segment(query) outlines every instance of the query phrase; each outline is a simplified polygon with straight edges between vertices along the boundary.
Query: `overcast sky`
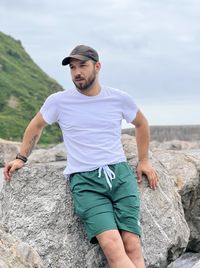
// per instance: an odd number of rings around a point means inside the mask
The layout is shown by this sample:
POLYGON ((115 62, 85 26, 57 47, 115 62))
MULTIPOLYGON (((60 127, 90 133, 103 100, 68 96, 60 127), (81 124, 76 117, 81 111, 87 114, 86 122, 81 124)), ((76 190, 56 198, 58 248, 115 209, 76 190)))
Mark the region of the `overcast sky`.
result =
POLYGON ((56 80, 66 89, 72 86, 68 68, 61 65, 62 60, 77 44, 84 44, 92 46, 99 52, 102 65, 100 79, 102 84, 116 87, 128 92, 134 96, 136 102, 149 120, 150 125, 199 124, 200 122, 200 0, 169 0, 165 1, 157 0, 78 0, 74 1, 60 0, 55 1, 45 0, 0 0, 0 19, 1 31, 21 41, 25 49, 36 63, 47 73, 56 80))

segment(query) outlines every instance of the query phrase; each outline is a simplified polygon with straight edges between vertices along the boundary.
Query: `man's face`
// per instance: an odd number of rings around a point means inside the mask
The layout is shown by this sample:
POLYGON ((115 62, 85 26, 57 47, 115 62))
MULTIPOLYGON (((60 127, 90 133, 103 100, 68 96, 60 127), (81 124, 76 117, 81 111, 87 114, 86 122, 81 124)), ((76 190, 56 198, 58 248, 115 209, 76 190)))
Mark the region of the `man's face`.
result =
POLYGON ((82 61, 74 59, 71 59, 70 64, 69 64, 71 72, 72 80, 75 85, 78 89, 82 91, 86 91, 90 89, 94 85, 98 71, 98 63, 94 63, 94 62, 90 60, 86 61, 82 61))

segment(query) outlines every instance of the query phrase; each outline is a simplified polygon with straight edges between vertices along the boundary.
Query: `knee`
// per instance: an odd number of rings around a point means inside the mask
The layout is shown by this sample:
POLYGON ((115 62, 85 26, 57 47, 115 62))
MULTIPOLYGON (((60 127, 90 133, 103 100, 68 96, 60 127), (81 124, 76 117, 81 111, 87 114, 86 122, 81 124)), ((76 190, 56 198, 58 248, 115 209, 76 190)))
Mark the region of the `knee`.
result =
POLYGON ((127 252, 137 252, 141 250, 140 242, 136 241, 127 241, 124 246, 125 246, 126 253, 127 252))
POLYGON ((120 247, 120 239, 118 237, 112 236, 108 236, 110 237, 105 237, 101 242, 101 249, 102 247, 103 251, 112 252, 112 251, 116 252, 118 247, 119 249, 120 247))
POLYGON ((111 235, 109 232, 109 234, 98 237, 97 238, 102 249, 104 253, 110 262, 110 263, 115 262, 122 257, 125 253, 124 246, 121 238, 120 235, 111 235))
POLYGON ((135 257, 136 258, 141 256, 142 252, 141 243, 139 238, 137 239, 128 239, 125 241, 124 242, 125 252, 126 250, 127 255, 134 255, 135 257))

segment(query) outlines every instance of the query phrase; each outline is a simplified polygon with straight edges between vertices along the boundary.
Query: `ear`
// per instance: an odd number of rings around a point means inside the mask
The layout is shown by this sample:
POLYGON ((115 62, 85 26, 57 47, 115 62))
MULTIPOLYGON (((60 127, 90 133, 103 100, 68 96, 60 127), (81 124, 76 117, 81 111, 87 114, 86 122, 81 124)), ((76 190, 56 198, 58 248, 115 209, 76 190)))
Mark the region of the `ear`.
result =
POLYGON ((100 62, 96 62, 95 65, 96 72, 97 70, 99 72, 101 68, 101 63, 100 62))

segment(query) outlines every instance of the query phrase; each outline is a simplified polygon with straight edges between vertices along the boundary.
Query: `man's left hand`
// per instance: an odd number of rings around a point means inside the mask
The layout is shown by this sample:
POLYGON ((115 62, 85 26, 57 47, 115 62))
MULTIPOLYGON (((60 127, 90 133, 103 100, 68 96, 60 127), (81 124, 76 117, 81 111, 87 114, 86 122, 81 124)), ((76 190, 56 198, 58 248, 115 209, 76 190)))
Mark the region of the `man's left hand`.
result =
POLYGON ((139 161, 136 169, 137 175, 137 179, 138 183, 141 183, 142 181, 142 176, 143 174, 146 175, 149 183, 150 188, 154 190, 157 188, 158 184, 158 176, 156 170, 152 167, 151 163, 147 160, 142 160, 140 161, 139 161))

